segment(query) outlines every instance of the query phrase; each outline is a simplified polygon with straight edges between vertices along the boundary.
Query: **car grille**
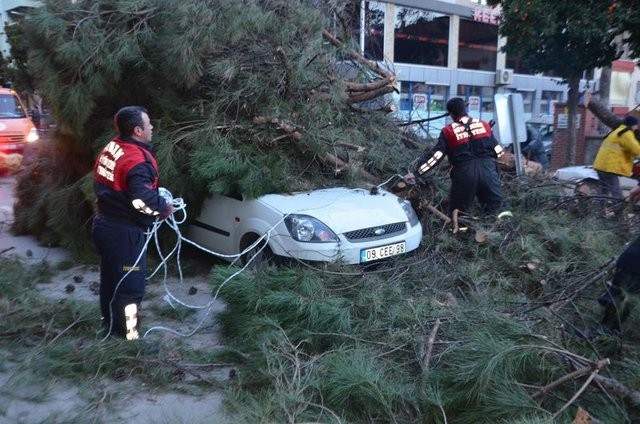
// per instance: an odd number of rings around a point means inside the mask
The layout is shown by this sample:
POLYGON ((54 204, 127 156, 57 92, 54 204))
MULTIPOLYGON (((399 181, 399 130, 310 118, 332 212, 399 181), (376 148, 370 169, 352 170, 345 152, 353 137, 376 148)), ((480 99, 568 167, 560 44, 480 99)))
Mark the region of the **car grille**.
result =
POLYGON ((356 230, 345 233, 345 237, 349 240, 353 241, 356 240, 361 240, 375 238, 387 237, 395 235, 402 233, 406 231, 406 223, 402 222, 385 225, 356 230), (381 230, 385 231, 380 234, 381 230))
POLYGON ((10 135, 0 135, 0 143, 19 143, 24 142, 24 135, 20 134, 12 134, 10 135))

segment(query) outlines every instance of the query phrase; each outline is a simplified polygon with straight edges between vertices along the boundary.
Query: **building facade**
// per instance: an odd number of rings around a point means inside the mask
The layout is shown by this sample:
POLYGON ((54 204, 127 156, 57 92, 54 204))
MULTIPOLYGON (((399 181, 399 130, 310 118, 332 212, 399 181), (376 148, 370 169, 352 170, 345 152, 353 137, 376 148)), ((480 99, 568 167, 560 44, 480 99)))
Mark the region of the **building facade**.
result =
MULTIPOLYGON (((493 99, 496 93, 521 93, 527 119, 552 120, 555 104, 566 101, 568 88, 557 76, 532 73, 520 58, 500 51, 507 41, 498 35, 499 9, 487 7, 484 0, 391 0, 387 1, 361 1, 358 21, 354 26, 362 52, 367 58, 384 62, 398 75, 400 90, 398 101, 401 116, 420 119, 442 113, 447 99, 460 96, 468 100, 470 115, 487 120, 493 119, 494 106, 493 99)), ((622 61, 612 64, 611 103, 621 113, 640 102, 640 84, 634 61, 622 61)), ((599 72, 595 72, 586 76, 581 83, 581 90, 597 91, 599 72)), ((442 124, 435 121, 433 134, 442 124)))
POLYGON ((0 0, 0 51, 5 58, 10 57, 10 46, 5 31, 5 26, 12 24, 24 17, 29 8, 33 8, 41 6, 40 1, 24 0, 0 0))

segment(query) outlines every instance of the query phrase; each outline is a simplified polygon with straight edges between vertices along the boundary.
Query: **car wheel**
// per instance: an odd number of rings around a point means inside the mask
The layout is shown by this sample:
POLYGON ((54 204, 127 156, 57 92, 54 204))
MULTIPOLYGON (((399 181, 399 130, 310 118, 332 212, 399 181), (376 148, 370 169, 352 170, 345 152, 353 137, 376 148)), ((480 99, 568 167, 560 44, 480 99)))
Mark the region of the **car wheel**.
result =
POLYGON ((599 181, 592 179, 586 179, 579 181, 576 185, 574 190, 574 194, 580 196, 593 196, 598 194, 599 188, 599 181))
MULTIPOLYGON (((265 241, 262 241, 256 245, 245 253, 242 257, 242 265, 248 265, 247 268, 252 270, 255 272, 259 272, 270 266, 276 266, 276 261, 275 256, 270 248, 265 241)), ((243 251, 256 242, 260 238, 254 234, 244 239, 241 245, 242 251, 243 251)))

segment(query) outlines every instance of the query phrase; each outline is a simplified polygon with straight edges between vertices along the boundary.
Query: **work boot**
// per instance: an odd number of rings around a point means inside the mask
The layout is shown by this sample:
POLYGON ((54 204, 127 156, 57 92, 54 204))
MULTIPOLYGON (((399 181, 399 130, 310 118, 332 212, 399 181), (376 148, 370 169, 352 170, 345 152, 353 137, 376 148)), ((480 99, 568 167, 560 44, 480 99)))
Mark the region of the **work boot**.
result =
POLYGON ((630 309, 625 301, 619 304, 613 303, 606 306, 604 312, 600 325, 614 334, 622 334, 622 324, 629 315, 630 309))
POLYGON ((597 299, 598 303, 602 306, 606 306, 616 304, 621 304, 624 300, 624 296, 622 291, 620 288, 609 283, 607 283, 604 291, 597 299))

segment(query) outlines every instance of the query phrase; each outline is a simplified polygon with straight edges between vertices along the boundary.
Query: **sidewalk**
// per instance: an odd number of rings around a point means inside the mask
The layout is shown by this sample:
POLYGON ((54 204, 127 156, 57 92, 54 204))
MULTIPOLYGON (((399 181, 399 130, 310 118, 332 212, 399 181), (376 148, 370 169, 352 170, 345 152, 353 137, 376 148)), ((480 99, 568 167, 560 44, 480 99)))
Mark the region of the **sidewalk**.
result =
POLYGON ((20 257, 26 263, 30 263, 34 264, 46 261, 52 264, 58 263, 70 259, 70 254, 65 250, 61 248, 49 247, 39 245, 35 237, 31 236, 15 236, 11 234, 10 228, 14 220, 13 212, 14 198, 14 188, 16 180, 14 176, 0 176, 0 257, 7 257, 13 255, 20 257))

